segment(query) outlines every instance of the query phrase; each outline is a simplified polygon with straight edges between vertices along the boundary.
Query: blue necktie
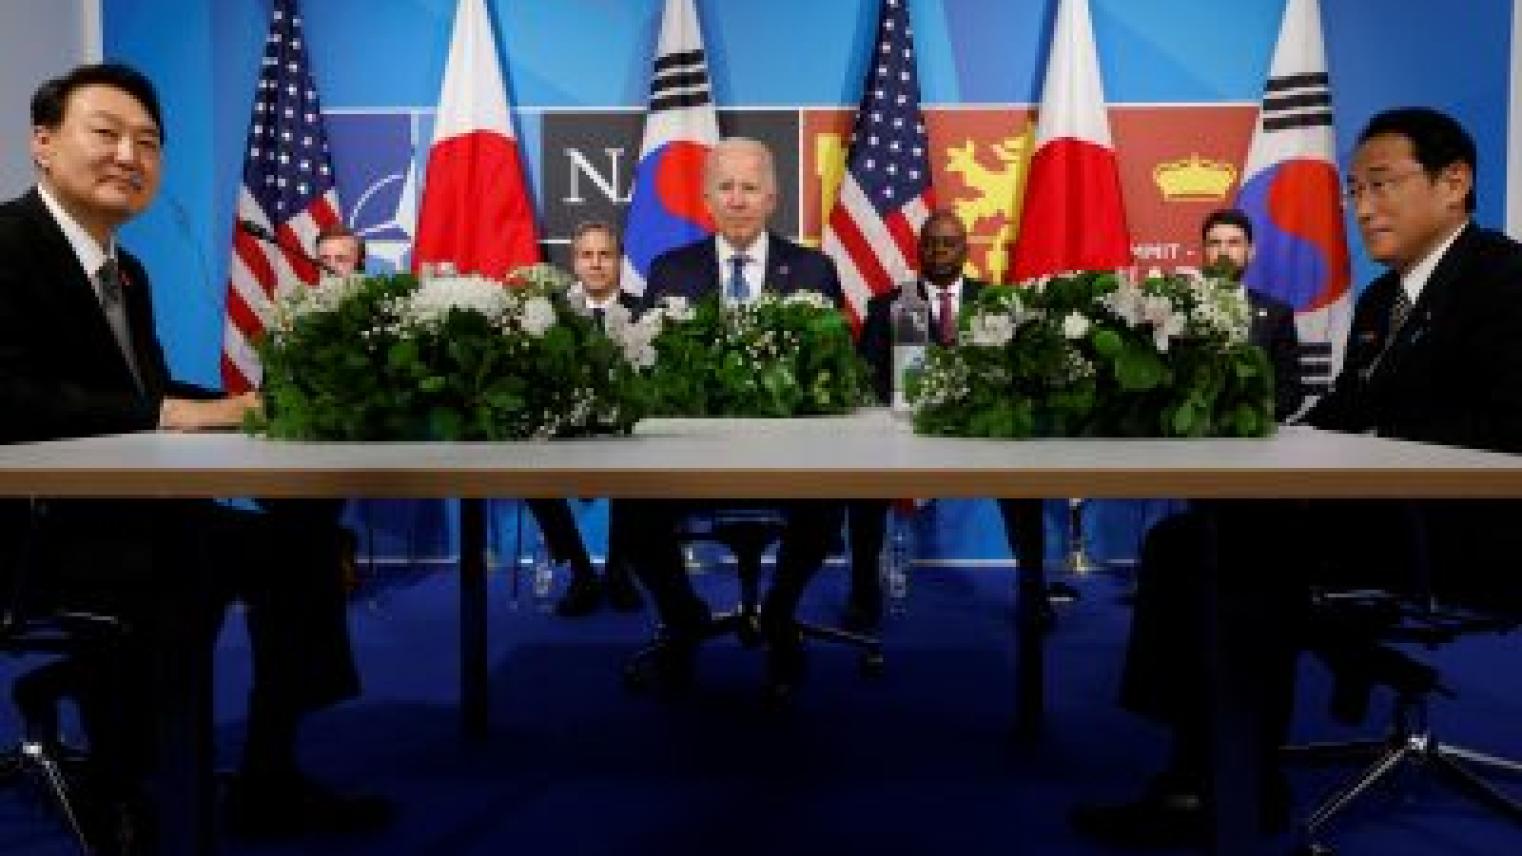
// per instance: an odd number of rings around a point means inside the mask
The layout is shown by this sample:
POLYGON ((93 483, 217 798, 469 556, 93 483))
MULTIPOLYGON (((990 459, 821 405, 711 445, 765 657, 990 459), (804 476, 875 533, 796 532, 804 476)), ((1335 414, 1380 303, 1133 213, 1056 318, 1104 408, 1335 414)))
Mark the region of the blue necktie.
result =
POLYGON ((732 302, 738 304, 746 302, 749 292, 748 285, 743 275, 744 266, 749 262, 748 257, 742 254, 736 254, 729 259, 732 267, 731 276, 726 286, 728 296, 732 302))

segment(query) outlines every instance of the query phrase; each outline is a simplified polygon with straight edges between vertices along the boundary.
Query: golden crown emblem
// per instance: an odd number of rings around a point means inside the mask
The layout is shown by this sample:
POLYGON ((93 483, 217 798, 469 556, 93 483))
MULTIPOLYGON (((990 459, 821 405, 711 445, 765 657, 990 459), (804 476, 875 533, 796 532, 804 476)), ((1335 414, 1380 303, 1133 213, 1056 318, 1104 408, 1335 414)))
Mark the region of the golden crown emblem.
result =
POLYGON ((1193 153, 1188 158, 1160 163, 1153 168, 1153 180, 1167 201, 1224 200, 1237 179, 1237 171, 1233 164, 1201 158, 1198 153, 1193 153))

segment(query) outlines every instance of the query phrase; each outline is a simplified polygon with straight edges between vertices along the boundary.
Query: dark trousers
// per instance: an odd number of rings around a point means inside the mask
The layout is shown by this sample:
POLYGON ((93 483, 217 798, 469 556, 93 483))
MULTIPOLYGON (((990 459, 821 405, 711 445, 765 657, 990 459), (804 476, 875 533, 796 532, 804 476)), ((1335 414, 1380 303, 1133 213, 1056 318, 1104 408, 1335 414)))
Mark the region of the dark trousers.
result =
POLYGON ((360 687, 348 635, 345 596, 339 559, 341 540, 336 521, 341 504, 302 500, 264 503, 268 513, 258 514, 225 508, 208 502, 69 501, 49 504, 37 528, 37 576, 47 581, 46 597, 53 605, 118 616, 125 627, 122 637, 84 667, 82 712, 94 752, 109 778, 124 786, 140 778, 154 757, 154 700, 158 691, 156 646, 189 644, 211 650, 230 599, 244 602, 254 662, 245 766, 284 772, 292 766, 296 723, 303 714, 354 696, 360 687), (178 604, 173 612, 163 609, 165 601, 178 604))
MULTIPOLYGON (((698 597, 689 580, 677 534, 683 517, 714 507, 714 503, 682 500, 613 500, 612 513, 622 521, 625 552, 632 567, 653 600, 662 623, 669 631, 680 633, 706 621, 710 611, 706 603, 698 597)), ((777 508, 785 519, 775 574, 762 606, 769 627, 780 631, 792 618, 806 586, 826 558, 840 531, 845 507, 835 500, 801 500, 782 502, 748 502, 720 503, 718 507, 751 506, 777 508)))
MULTIPOLYGON (((1306 647, 1328 645, 1327 634, 1311 610, 1311 589, 1374 587, 1432 595, 1442 600, 1515 610, 1522 606, 1522 585, 1516 503, 1364 501, 1314 502, 1221 502, 1214 507, 1219 560, 1214 587, 1220 600, 1221 635, 1234 667, 1254 674, 1262 725, 1259 749, 1269 770, 1285 737, 1293 707, 1298 656, 1306 647)), ((1206 625, 1210 580, 1205 578, 1206 520, 1195 510, 1162 521, 1148 534, 1143 547, 1134 614, 1119 696, 1123 707, 1171 727, 1174 734, 1174 766, 1182 772, 1197 772, 1202 764, 1206 737, 1206 625)))

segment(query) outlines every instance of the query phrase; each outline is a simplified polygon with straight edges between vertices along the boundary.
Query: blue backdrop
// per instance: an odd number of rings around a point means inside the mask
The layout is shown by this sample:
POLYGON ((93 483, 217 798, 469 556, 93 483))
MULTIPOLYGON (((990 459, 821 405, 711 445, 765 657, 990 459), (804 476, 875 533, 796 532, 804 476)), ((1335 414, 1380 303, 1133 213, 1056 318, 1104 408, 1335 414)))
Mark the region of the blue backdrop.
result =
MULTIPOLYGON (((161 334, 179 376, 215 384, 230 225, 259 55, 270 13, 267 0, 103 0, 105 56, 132 62, 147 71, 160 88, 167 114, 168 166, 163 198, 123 236, 153 272, 161 334)), ((1342 162, 1362 121, 1378 110, 1402 104, 1428 104, 1453 112, 1473 131, 1480 148, 1478 221, 1499 227, 1503 219, 1511 0, 1380 0, 1321 0, 1342 162)), ((305 26, 319 93, 330 119, 338 171, 364 147, 426 142, 428 130, 406 115, 436 105, 455 0, 304 0, 305 26), (394 127, 343 127, 343 114, 399 114, 394 127)), ((1090 0, 1107 97, 1112 104, 1258 102, 1285 0, 1090 0)), ((534 180, 542 116, 561 109, 638 108, 647 95, 649 62, 659 23, 662 0, 489 0, 520 134, 534 180)), ((699 0, 717 103, 724 107, 855 106, 878 0, 699 0)), ((910 0, 926 104, 1025 104, 1038 100, 1055 0, 910 0)), ((1375 273, 1354 240, 1355 282, 1363 283, 1375 273)), ((346 206, 358 201, 343 185, 346 206)))

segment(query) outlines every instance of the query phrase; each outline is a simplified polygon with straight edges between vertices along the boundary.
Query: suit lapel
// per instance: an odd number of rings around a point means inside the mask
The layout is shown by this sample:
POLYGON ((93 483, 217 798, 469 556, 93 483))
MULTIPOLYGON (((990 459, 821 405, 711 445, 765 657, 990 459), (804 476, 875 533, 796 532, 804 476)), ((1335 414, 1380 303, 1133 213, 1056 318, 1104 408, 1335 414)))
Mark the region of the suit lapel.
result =
MULTIPOLYGON (((69 330, 69 335, 77 338, 75 343, 95 351, 91 359, 116 366, 129 386, 135 386, 130 369, 111 329, 89 276, 83 269, 73 248, 35 188, 25 196, 25 209, 40 242, 38 258, 45 261, 52 271, 49 299, 57 303, 61 329, 69 330)), ((131 323, 134 341, 141 336, 138 323, 131 323)))
POLYGON ((717 236, 709 238, 704 245, 705 250, 702 260, 704 271, 693 286, 690 295, 692 299, 699 299, 709 294, 711 289, 722 296, 726 282, 721 271, 718 257, 717 236))
POLYGON ((1455 299, 1471 253, 1470 248, 1474 227, 1470 224, 1454 241, 1433 271, 1401 328, 1394 331, 1388 330, 1388 321, 1397 291, 1402 286, 1397 276, 1387 294, 1381 295, 1379 321, 1389 343, 1374 376, 1388 375, 1401 363, 1410 357, 1413 351, 1420 348, 1436 318, 1438 327, 1455 299))
POLYGON ((1362 367, 1367 372, 1369 384, 1378 390, 1396 382, 1403 368, 1413 368, 1412 359, 1419 359, 1427 344, 1429 329, 1443 326, 1442 318, 1450 309, 1461 287, 1459 282, 1466 274, 1475 227, 1469 224, 1454 241, 1433 271, 1401 328, 1394 331, 1389 330, 1389 316, 1398 289, 1403 288, 1399 276, 1392 271, 1375 283, 1382 288, 1373 298, 1370 309, 1376 315, 1363 321, 1359 329, 1362 337, 1375 339, 1381 346, 1371 350, 1362 367))
POLYGON ((764 238, 768 241, 766 270, 761 287, 782 294, 791 293, 794 289, 793 261, 789 245, 769 233, 764 238))

